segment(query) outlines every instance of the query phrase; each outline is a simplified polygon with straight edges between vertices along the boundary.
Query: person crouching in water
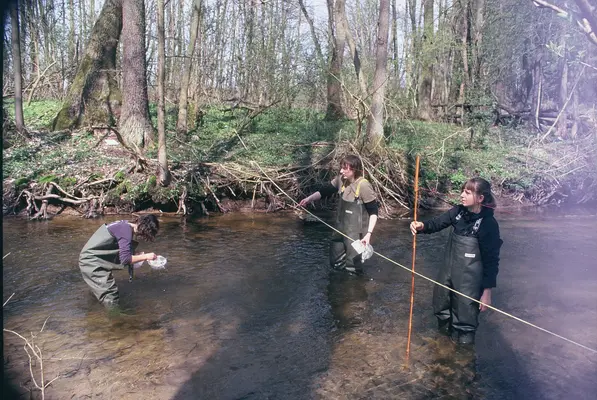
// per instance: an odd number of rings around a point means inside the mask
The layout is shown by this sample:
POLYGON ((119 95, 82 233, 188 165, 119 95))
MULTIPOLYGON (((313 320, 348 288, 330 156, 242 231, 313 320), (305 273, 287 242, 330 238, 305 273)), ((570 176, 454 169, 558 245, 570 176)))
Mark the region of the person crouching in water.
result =
POLYGON ((133 238, 139 238, 145 241, 153 241, 159 230, 159 221, 155 215, 149 214, 137 218, 132 222, 124 220, 101 225, 84 246, 79 256, 79 266, 85 281, 90 287, 93 293, 100 302, 109 309, 118 306, 119 298, 119 292, 112 274, 112 270, 121 270, 136 263, 157 258, 156 254, 152 253, 133 255, 138 243, 133 238))
MULTIPOLYGON (((476 177, 468 180, 463 186, 460 197, 461 203, 438 217, 425 221, 412 221, 410 227, 411 233, 434 233, 453 226, 445 252, 445 260, 440 269, 437 281, 485 304, 491 305, 491 291, 496 285, 496 278, 498 273, 500 249, 502 244, 500 237, 499 226, 494 216, 495 202, 491 192, 490 184, 484 179, 476 177)), ((433 295, 433 308, 440 332, 457 337, 459 344, 473 344, 475 332, 478 327, 478 311, 484 311, 488 308, 437 285, 435 285, 433 295)))
MULTIPOLYGON (((369 182, 363 178, 361 159, 354 155, 347 155, 341 161, 340 175, 331 182, 325 185, 318 191, 301 200, 299 204, 303 207, 314 201, 334 195, 339 193, 339 203, 336 224, 338 230, 354 240, 361 240, 362 244, 366 246, 370 243, 371 237, 377 221, 378 213, 378 206, 374 190, 369 182)), ((333 233, 330 246, 330 263, 333 269, 344 270, 352 273, 363 274, 362 258, 351 245, 352 241, 336 232, 333 233)))

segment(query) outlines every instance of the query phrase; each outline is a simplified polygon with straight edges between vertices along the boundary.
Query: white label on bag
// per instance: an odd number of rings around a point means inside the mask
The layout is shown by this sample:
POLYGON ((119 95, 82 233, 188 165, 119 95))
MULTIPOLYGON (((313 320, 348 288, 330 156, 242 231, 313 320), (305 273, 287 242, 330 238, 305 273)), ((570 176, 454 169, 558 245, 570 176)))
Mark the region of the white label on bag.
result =
POLYGON ((345 210, 345 212, 349 214, 353 214, 354 213, 350 210, 345 210))
POLYGON ((465 253, 465 257, 468 258, 475 258, 475 254, 469 253, 465 253))

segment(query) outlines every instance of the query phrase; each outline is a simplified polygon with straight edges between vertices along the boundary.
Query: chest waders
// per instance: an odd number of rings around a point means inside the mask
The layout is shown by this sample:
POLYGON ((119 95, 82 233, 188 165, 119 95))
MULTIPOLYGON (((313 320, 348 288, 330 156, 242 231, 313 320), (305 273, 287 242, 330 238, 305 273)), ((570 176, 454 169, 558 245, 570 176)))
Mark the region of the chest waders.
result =
POLYGON ((356 188, 354 201, 347 201, 343 199, 344 185, 339 192, 340 198, 338 211, 336 221, 336 228, 351 238, 351 240, 334 231, 331 241, 329 258, 332 268, 340 270, 343 269, 358 273, 362 273, 362 258, 354 249, 351 245, 352 241, 360 239, 365 235, 368 229, 369 217, 363 202, 359 197, 360 191, 360 186, 365 179, 361 178, 358 182, 356 188))
MULTIPOLYGON (((85 245, 80 254, 79 260, 79 264, 84 280, 90 287, 93 293, 100 302, 107 307, 112 307, 118 305, 119 297, 118 289, 112 274, 112 270, 122 270, 125 266, 120 263, 118 243, 116 239, 108 230, 105 224, 98 228, 98 229, 85 245)), ((138 243, 133 241, 131 245, 133 252, 138 243)))
MULTIPOLYGON (((451 233, 447 245, 444 262, 439 272, 437 281, 477 300, 481 298, 482 286, 483 266, 481 261, 479 245, 476 235, 482 219, 478 219, 473 227, 472 236, 462 236, 451 233)), ((446 289, 436 285, 433 294, 433 309, 440 325, 450 324, 453 329, 460 333, 474 333, 478 325, 479 304, 446 289)))

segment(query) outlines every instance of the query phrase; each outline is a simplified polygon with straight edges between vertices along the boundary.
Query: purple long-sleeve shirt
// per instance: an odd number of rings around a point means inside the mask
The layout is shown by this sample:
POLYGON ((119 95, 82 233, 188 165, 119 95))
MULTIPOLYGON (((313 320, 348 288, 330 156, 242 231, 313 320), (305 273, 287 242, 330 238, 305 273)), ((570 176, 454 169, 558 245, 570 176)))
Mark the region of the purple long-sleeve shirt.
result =
POLYGON ((121 265, 126 265, 131 264, 132 260, 132 249, 133 229, 129 223, 129 222, 125 220, 114 222, 107 225, 107 229, 116 239, 118 243, 119 249, 119 257, 121 265))

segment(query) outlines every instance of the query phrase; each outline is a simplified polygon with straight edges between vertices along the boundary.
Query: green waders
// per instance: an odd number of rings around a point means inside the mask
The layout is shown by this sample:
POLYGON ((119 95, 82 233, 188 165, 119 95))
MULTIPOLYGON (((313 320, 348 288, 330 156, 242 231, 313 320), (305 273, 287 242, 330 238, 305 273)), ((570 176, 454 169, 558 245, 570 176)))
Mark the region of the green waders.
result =
POLYGON ((358 197, 361 180, 358 184, 355 196, 355 201, 351 202, 342 199, 342 191, 340 191, 340 202, 336 222, 336 228, 354 240, 351 240, 334 231, 331 241, 329 260, 333 269, 344 269, 359 274, 363 272, 362 262, 362 258, 354 249, 351 245, 352 241, 362 239, 368 230, 369 216, 362 200, 358 197))
MULTIPOLYGON (((479 301, 482 291, 482 283, 483 269, 477 237, 456 235, 452 231, 446 250, 445 261, 440 270, 437 281, 479 301)), ((454 330, 459 333, 474 333, 478 325, 479 304, 444 288, 436 285, 433 294, 433 308, 440 325, 449 323, 454 330)))
MULTIPOLYGON (((125 266, 120 263, 119 256, 119 249, 117 240, 108 230, 105 224, 98 228, 98 229, 85 245, 80 254, 79 260, 79 264, 84 280, 90 287, 93 293, 100 302, 105 306, 109 308, 118 305, 119 299, 119 292, 112 274, 112 270, 122 270, 125 266)), ((133 251, 137 243, 133 241, 132 243, 133 251)))

